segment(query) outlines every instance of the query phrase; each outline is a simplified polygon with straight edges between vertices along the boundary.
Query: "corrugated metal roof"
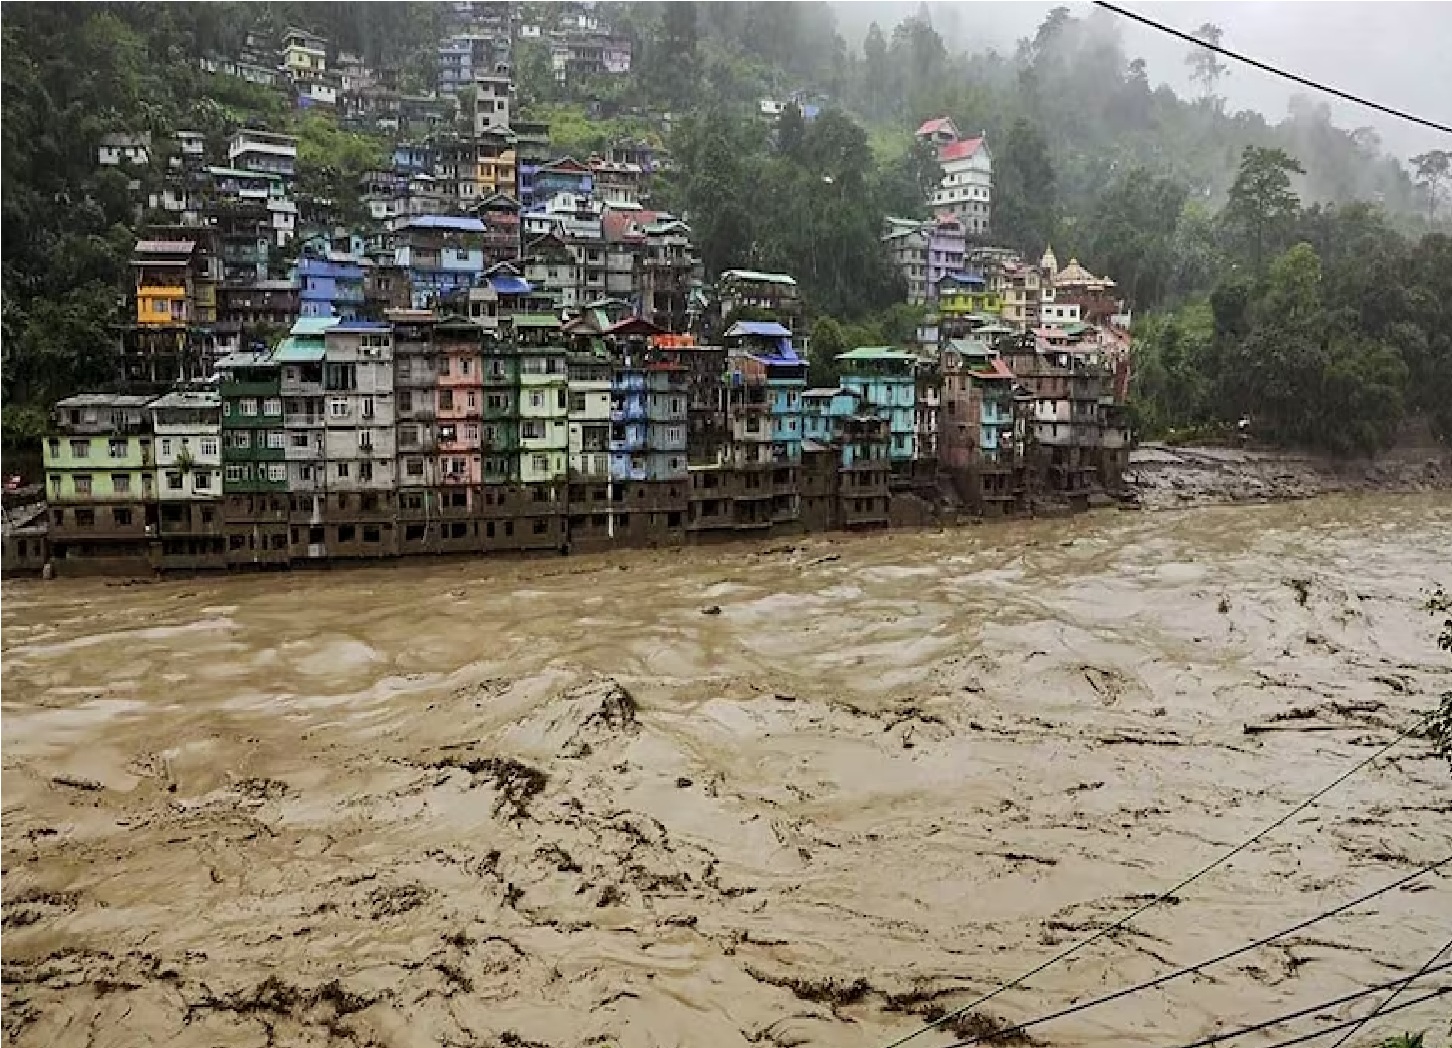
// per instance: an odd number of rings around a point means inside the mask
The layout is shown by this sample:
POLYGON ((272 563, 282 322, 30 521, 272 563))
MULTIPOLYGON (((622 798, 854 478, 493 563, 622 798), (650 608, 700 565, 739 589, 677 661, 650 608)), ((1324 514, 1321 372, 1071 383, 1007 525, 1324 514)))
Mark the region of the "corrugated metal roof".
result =
POLYGON ((214 391, 173 391, 159 397, 148 405, 151 409, 220 409, 221 401, 220 395, 214 391))
POLYGON ((912 353, 890 347, 860 347, 837 355, 835 359, 840 360, 879 360, 914 361, 918 358, 912 353))
POLYGON ((281 342, 274 353, 273 358, 276 362, 283 364, 308 363, 322 362, 326 355, 325 347, 311 341, 304 342, 289 336, 281 342))
POLYGON ((750 321, 738 321, 726 332, 725 337, 759 336, 764 337, 789 338, 793 335, 790 330, 776 322, 750 321))
POLYGON ((741 269, 724 271, 721 275, 721 280, 732 279, 779 284, 787 286, 796 286, 797 282, 790 275, 770 273, 741 269))
POLYGON ((423 215, 407 219, 400 224, 400 228, 447 229, 464 232, 485 232, 486 228, 481 219, 461 216, 435 215, 423 215))
POLYGON ((295 336, 321 335, 331 328, 336 326, 342 321, 336 317, 301 317, 294 322, 290 330, 290 335, 295 336))
POLYGON ((561 321, 552 314, 516 314, 508 319, 516 328, 540 328, 561 327, 561 321))

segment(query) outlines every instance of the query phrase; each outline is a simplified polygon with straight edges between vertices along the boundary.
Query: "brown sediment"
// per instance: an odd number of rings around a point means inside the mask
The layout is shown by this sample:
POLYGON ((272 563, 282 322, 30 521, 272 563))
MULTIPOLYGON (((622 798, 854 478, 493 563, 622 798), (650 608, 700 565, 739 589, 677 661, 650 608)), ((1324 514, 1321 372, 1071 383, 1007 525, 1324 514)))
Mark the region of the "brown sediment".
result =
MULTIPOLYGON (((1413 721, 1450 679, 1420 602, 1429 582, 1452 582, 1452 500, 1427 494, 1126 514, 857 538, 813 537, 771 546, 587 556, 569 573, 540 562, 415 562, 322 575, 212 578, 125 588, 87 581, 4 584, 4 1037, 14 1045, 134 1044, 643 1045, 880 1045, 968 1003, 1116 919, 1278 817, 1413 721)), ((1230 863, 1069 960, 913 1042, 928 1048, 993 1031, 1263 936, 1452 853, 1448 767, 1411 740, 1230 863)), ((1360 911, 1191 978, 1029 1031, 1039 1044, 1157 1045, 1313 1003, 1415 968, 1443 941, 1452 879, 1430 875, 1360 911)), ((1433 1018, 1414 1009, 1399 1018, 1413 1030, 1433 1018)))

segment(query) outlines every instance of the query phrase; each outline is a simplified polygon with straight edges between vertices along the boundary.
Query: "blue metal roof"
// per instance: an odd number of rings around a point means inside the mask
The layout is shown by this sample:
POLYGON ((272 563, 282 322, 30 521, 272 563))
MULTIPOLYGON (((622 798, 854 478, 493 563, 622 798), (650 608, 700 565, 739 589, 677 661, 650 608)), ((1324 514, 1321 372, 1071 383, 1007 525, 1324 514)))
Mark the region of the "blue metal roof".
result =
POLYGON ((785 338, 791 338, 791 331, 777 322, 737 321, 726 333, 726 337, 755 336, 785 338))
POLYGON ((424 215, 411 218, 400 224, 402 227, 421 228, 448 229, 471 232, 485 232, 485 225, 480 219, 460 216, 432 215, 424 215))
POLYGON ((531 293, 533 289, 529 283, 520 277, 502 275, 489 277, 490 283, 496 292, 504 294, 526 294, 531 293))

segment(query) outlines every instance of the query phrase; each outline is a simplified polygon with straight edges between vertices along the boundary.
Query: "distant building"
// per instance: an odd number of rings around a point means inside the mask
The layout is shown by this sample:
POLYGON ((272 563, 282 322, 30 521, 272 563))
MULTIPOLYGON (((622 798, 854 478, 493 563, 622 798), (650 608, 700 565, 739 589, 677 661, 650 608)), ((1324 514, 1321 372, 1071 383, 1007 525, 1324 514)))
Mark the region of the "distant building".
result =
POLYGON ((102 136, 98 150, 97 163, 102 166, 146 166, 150 161, 151 137, 149 131, 138 134, 111 133, 102 136))
POLYGON ((228 146, 228 163, 233 168, 251 172, 276 175, 291 179, 296 171, 298 141, 296 137, 254 129, 242 129, 234 135, 228 146))
POLYGON ((965 259, 966 237, 964 222, 952 214, 945 214, 925 222, 893 218, 886 219, 887 229, 881 240, 908 287, 908 302, 915 304, 936 302, 938 286, 945 276, 962 271, 965 259))
POLYGON ((928 120, 918 128, 916 138, 934 146, 942 173, 940 184, 931 195, 930 204, 935 213, 951 213, 962 220, 969 235, 982 236, 989 232, 992 200, 992 159, 983 137, 962 138, 949 117, 928 120))
POLYGON ((298 28, 289 28, 284 35, 282 51, 283 67, 290 77, 323 72, 327 68, 326 57, 327 41, 321 37, 298 28))

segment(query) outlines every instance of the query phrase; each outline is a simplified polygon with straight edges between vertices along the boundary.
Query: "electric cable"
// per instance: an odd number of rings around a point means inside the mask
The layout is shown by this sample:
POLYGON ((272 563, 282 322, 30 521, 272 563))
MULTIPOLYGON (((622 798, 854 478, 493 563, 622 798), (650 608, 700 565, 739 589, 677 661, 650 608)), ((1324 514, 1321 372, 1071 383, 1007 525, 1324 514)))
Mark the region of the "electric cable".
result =
MULTIPOLYGON (((1266 1048, 1287 1048, 1307 1042, 1352 1026, 1361 1020, 1345 1020, 1319 1031, 1301 1035, 1291 1039, 1275 1043, 1266 1048)), ((1444 995, 1452 988, 1441 988, 1421 997, 1384 1009, 1381 1014, 1385 1015, 1421 1004, 1444 995)))
POLYGON ((1419 970, 1405 981, 1371 1012, 1366 1015, 1331 1046, 1331 1048, 1339 1048, 1369 1022, 1380 1014, 1384 1014, 1392 1003, 1410 983, 1423 974, 1445 954, 1452 946, 1452 940, 1448 940, 1419 970))
POLYGON ((1452 127, 1387 106, 1317 82, 1201 39, 1192 35, 1102 0, 1094 0, 1097 6, 1183 40, 1196 46, 1202 47, 1269 73, 1334 96, 1441 132, 1452 134, 1452 127))
POLYGON ((1035 1026, 1094 1008, 1167 983, 1258 948, 1342 913, 1452 862, 1452 855, 1418 869, 1366 894, 1270 935, 1197 963, 1087 1001, 993 1032, 958 1043, 971 1045, 1012 1036, 1035 1026))
POLYGON ((1128 925, 1132 920, 1225 863, 1311 806, 1322 797, 1391 750, 1404 739, 1418 731, 1434 711, 1428 711, 1411 726, 1402 730, 1389 742, 1339 776, 1334 780, 1226 853, 1150 899, 1129 913, 1084 939, 1080 940, 1007 983, 883 1046, 883 1048, 897 1048, 920 1035, 938 1027, 1016 987, 1091 944, 1116 932, 1128 925))

